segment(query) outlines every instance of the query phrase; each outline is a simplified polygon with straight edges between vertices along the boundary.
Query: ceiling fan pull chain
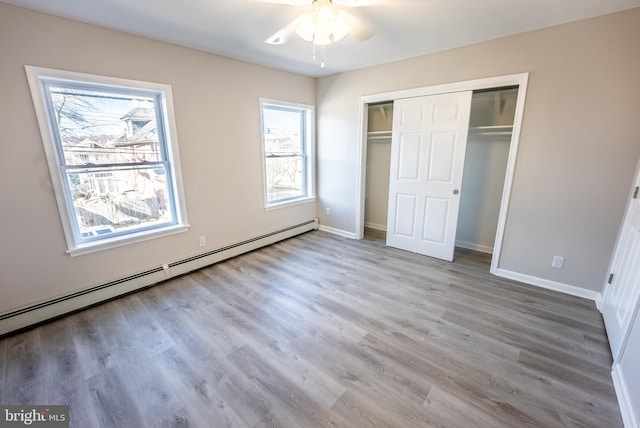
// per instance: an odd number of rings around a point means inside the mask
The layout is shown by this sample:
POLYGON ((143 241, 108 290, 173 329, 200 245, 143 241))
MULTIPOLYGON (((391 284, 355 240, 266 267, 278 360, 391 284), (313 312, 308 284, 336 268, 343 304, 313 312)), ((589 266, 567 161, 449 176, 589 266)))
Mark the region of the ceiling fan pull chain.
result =
MULTIPOLYGON (((315 63, 316 60, 316 46, 315 39, 316 35, 314 34, 311 41, 312 49, 312 58, 315 63)), ((324 45, 319 45, 320 53, 320 58, 321 62, 320 67, 323 68, 325 67, 324 54, 325 50, 324 45)))

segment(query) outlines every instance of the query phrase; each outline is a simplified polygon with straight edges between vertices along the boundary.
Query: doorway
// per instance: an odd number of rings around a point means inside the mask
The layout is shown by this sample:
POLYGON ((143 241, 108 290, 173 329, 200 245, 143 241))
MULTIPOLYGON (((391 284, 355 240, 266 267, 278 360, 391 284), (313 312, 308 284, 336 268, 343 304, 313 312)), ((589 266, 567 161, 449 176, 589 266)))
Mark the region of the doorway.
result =
MULTIPOLYGON (((508 130, 511 134, 506 163, 506 168, 499 206, 497 224, 495 230, 495 237, 492 247, 493 254, 490 272, 495 273, 500 259, 500 251, 502 244, 515 166, 515 162, 524 108, 528 73, 504 76, 406 90, 365 96, 360 98, 360 121, 361 125, 360 152, 358 168, 359 185, 357 186, 356 239, 362 239, 364 235, 365 219, 365 204, 370 204, 367 193, 367 171, 369 132, 368 122, 370 106, 380 109, 376 106, 390 106, 395 100, 465 91, 472 91, 477 92, 506 87, 517 88, 517 98, 513 107, 513 127, 508 130)), ((485 128, 484 132, 502 132, 506 130, 497 128, 492 130, 485 128)), ((497 106, 503 105, 504 100, 497 100, 497 106)), ((492 246, 486 245, 484 249, 485 251, 492 246)), ((472 248, 478 250, 483 250, 483 248, 472 248)), ((459 246, 466 246, 462 242, 459 246)), ((383 138, 388 137, 388 132, 383 138)))

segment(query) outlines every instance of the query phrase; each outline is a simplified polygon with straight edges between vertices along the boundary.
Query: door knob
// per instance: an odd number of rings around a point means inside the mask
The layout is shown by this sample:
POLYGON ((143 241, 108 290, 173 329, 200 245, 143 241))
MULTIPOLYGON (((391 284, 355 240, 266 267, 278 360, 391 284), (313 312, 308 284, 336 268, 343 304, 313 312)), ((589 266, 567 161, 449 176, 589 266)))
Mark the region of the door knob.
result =
POLYGON ((459 189, 454 189, 453 192, 454 196, 455 195, 459 194, 459 189))

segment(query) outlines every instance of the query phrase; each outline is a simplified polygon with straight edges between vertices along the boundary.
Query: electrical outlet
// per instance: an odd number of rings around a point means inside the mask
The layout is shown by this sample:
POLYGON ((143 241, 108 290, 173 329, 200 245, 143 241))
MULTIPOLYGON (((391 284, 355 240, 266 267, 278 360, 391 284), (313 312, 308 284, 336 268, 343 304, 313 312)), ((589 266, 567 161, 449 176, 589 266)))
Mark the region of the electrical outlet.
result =
POLYGON ((206 242, 206 237, 204 236, 200 236, 198 239, 199 246, 201 247, 205 247, 207 245, 206 242))
POLYGON ((332 208, 328 207, 326 209, 326 213, 329 217, 331 214, 331 209, 332 208))
POLYGON ((564 257, 560 256, 554 256, 552 263, 552 267, 557 268, 562 268, 563 266, 564 261, 564 257))

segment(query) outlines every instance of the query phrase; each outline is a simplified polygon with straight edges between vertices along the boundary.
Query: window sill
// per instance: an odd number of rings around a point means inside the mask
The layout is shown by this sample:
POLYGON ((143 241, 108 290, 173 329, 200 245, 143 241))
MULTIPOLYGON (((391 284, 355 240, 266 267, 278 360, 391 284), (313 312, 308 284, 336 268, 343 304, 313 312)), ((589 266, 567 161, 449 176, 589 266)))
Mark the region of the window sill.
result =
POLYGON ((265 211, 270 211, 282 208, 303 204, 311 203, 316 201, 316 196, 309 196, 311 197, 306 197, 293 200, 286 201, 277 203, 273 203, 265 207, 265 211))
POLYGON ((102 240, 97 242, 93 242, 88 244, 82 244, 68 250, 67 253, 72 257, 83 255, 124 246, 157 238, 184 232, 188 230, 190 226, 185 224, 181 224, 151 231, 141 232, 137 234, 133 234, 123 237, 102 240))

